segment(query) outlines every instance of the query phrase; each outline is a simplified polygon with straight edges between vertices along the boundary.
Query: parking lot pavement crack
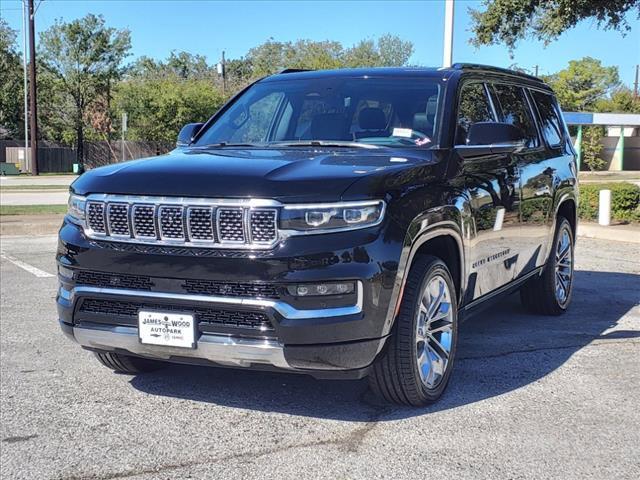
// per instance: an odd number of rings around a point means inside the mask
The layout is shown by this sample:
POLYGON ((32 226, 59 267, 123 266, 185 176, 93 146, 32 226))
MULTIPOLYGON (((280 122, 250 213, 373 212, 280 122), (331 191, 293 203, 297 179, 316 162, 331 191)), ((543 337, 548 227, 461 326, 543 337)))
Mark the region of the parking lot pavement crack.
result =
POLYGON ((629 339, 621 340, 606 340, 596 340, 588 344, 570 344, 555 346, 535 347, 524 349, 511 350, 509 351, 483 355, 471 355, 458 357, 458 360, 469 360, 504 357, 512 355, 534 353, 544 351, 564 350, 571 349, 579 350, 585 348, 604 346, 623 344, 627 345, 631 344, 636 345, 640 345, 640 340, 629 339))

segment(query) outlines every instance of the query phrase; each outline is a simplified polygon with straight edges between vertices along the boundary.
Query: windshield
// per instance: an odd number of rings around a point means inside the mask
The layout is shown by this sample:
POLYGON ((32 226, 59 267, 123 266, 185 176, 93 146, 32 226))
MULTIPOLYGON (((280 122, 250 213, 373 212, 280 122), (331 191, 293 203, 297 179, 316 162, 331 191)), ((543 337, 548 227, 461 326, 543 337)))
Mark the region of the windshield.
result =
POLYGON ((322 145, 367 146, 430 147, 436 131, 436 112, 438 107, 440 87, 437 80, 425 78, 355 78, 333 77, 327 78, 278 80, 257 83, 246 92, 205 131, 196 142, 196 146, 244 144, 265 146, 286 145, 322 145))

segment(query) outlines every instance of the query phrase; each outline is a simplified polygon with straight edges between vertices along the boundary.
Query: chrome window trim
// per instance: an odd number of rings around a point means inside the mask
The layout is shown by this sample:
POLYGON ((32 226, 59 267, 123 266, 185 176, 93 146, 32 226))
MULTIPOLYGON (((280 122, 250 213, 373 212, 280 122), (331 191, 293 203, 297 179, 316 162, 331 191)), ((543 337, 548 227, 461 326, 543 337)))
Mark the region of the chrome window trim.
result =
POLYGON ((363 286, 361 281, 357 281, 357 290, 356 304, 351 306, 320 309, 301 310, 294 307, 285 302, 278 300, 259 299, 240 297, 229 297, 205 295, 185 294, 98 287, 76 286, 68 292, 61 287, 59 294, 73 303, 77 296, 100 295, 126 296, 141 299, 179 300, 197 303, 204 303, 220 305, 234 305, 244 307, 270 308, 286 319, 293 320, 301 320, 317 318, 328 318, 358 314, 362 312, 363 306, 363 286))

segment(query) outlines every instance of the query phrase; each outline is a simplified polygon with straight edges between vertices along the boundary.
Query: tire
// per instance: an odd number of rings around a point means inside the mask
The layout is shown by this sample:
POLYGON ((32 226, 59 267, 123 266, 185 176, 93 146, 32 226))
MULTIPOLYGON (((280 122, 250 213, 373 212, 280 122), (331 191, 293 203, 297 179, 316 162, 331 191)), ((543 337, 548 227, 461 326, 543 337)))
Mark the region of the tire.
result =
POLYGON ((115 372, 127 374, 136 374, 154 371, 164 367, 166 365, 161 362, 148 359, 124 355, 111 352, 94 352, 94 354, 100 363, 115 372))
POLYGON ((557 225, 552 246, 548 258, 541 275, 530 280, 523 285, 520 290, 521 302, 526 309, 533 313, 545 315, 559 315, 565 313, 571 301, 573 287, 574 265, 574 246, 573 230, 567 218, 561 216, 557 217, 557 225), (563 245, 568 245, 569 249, 566 253, 563 253, 563 245))
POLYGON ((419 407, 435 402, 442 395, 449 381, 455 358, 458 328, 456 291, 449 271, 443 261, 433 256, 424 255, 416 258, 409 273, 405 286, 401 305, 392 336, 388 339, 386 349, 376 361, 369 377, 370 388, 374 393, 388 402, 419 407), (430 292, 438 292, 443 295, 438 306, 430 292), (427 307, 422 301, 424 295, 427 300, 427 307))

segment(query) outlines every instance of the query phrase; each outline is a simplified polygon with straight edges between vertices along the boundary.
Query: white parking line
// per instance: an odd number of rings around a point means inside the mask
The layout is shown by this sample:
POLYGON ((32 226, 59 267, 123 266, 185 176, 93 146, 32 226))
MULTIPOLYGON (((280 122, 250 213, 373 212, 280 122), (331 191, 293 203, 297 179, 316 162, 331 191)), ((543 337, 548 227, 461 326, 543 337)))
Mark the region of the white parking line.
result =
POLYGON ((39 269, 31 265, 13 257, 4 253, 5 252, 0 252, 0 258, 5 259, 17 266, 23 269, 37 277, 42 278, 47 278, 54 277, 54 275, 39 269))

